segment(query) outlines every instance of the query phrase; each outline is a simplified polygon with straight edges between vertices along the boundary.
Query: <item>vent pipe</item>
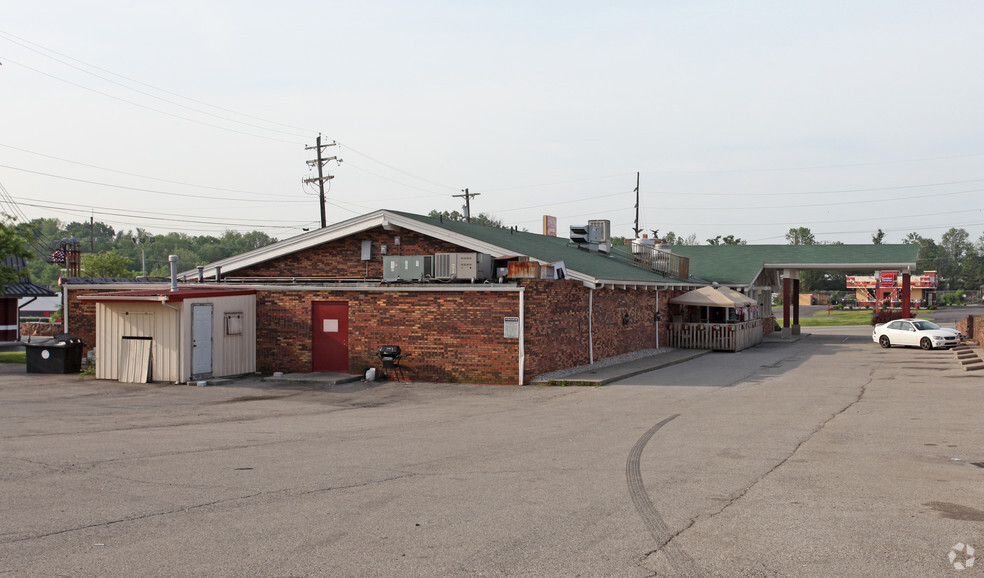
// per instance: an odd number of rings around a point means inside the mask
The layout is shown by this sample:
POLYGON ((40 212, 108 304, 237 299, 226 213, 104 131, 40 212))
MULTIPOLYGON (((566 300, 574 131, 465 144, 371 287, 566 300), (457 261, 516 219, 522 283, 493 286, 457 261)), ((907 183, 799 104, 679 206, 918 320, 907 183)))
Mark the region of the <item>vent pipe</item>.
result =
POLYGON ((197 268, 198 274, 197 279, 198 283, 203 283, 204 279, 204 266, 200 265, 197 268))
POLYGON ((171 286, 170 291, 174 292, 178 291, 177 278, 177 266, 178 256, 173 254, 168 256, 168 258, 170 265, 170 272, 171 286))
POLYGON ((216 265, 215 270, 215 278, 216 282, 221 282, 221 267, 216 265))

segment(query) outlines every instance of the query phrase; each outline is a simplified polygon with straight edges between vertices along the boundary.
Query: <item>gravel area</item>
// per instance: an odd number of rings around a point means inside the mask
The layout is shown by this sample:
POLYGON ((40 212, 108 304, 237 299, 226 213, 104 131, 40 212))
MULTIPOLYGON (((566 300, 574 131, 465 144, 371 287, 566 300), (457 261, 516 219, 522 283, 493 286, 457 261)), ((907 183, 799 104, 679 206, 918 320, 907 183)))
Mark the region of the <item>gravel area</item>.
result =
POLYGON ((622 363, 666 353, 673 350, 675 348, 664 347, 657 349, 650 349, 637 351, 617 356, 604 359, 593 364, 589 364, 565 369, 547 373, 534 377, 530 382, 533 383, 555 379, 562 379, 567 377, 587 370, 603 368, 622 363))

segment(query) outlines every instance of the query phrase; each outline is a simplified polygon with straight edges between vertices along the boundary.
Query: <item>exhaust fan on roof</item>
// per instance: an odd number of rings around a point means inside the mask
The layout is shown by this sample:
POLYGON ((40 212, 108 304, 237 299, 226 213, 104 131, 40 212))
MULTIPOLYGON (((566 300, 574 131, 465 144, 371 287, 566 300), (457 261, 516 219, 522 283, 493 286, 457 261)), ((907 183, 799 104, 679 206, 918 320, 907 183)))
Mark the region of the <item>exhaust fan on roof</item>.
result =
POLYGON ((610 232, 610 221, 606 220, 590 220, 587 225, 570 225, 570 239, 582 247, 594 252, 610 253, 611 249, 610 232))

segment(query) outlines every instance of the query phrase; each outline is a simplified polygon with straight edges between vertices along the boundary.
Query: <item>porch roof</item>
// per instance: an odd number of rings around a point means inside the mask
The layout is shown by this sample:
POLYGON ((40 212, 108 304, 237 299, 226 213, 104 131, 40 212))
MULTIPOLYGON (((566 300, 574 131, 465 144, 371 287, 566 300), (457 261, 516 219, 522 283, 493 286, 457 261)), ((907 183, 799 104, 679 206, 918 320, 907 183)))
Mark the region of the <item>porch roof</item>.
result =
POLYGON ((690 258, 690 272, 694 277, 729 285, 752 285, 763 269, 823 270, 857 271, 890 270, 915 271, 919 246, 914 244, 820 244, 816 245, 671 245, 672 252, 690 258))

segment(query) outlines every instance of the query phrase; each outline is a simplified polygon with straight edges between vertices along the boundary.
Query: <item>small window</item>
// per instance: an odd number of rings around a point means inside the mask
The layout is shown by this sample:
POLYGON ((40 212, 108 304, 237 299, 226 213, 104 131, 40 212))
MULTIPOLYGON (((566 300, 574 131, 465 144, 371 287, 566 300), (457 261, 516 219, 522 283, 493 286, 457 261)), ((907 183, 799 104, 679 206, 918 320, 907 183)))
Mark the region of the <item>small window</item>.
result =
POLYGON ((225 335, 241 335, 243 332, 243 313, 225 313, 225 335))

